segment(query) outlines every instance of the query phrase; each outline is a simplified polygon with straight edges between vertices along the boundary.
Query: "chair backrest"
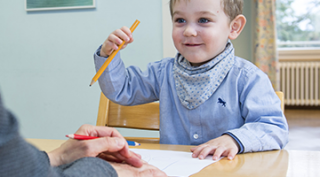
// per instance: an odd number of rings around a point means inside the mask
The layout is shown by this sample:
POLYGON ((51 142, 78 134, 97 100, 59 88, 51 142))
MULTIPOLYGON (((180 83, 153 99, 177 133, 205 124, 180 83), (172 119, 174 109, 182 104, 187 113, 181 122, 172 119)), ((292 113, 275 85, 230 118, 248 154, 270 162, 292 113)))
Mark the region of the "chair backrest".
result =
POLYGON ((279 98, 281 102, 281 108, 284 114, 284 93, 280 91, 276 91, 276 93, 279 98))
MULTIPOLYGON (((118 127, 138 129, 145 130, 159 130, 159 114, 160 116, 159 107, 159 102, 155 102, 151 103, 134 106, 123 106, 115 103, 106 98, 104 94, 101 92, 97 121, 97 126, 101 126, 118 127)), ((135 141, 141 143, 154 143, 159 144, 159 138, 141 137, 124 137, 128 140, 135 141)))
POLYGON ((121 127, 138 129, 153 130, 159 130, 159 104, 160 103, 156 102, 145 104, 134 106, 123 106, 115 103, 106 98, 102 92, 101 94, 97 121, 97 125, 100 126, 121 127))

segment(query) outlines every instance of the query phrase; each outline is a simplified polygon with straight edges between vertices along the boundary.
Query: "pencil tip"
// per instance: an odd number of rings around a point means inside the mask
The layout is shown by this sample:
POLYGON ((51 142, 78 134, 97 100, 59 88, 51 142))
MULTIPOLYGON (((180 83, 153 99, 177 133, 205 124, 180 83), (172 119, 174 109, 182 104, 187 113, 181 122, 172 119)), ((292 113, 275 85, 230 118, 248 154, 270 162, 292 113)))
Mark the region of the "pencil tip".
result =
POLYGON ((95 82, 96 81, 92 80, 89 86, 92 86, 95 82))
POLYGON ((74 138, 74 135, 73 134, 69 134, 65 136, 69 138, 74 138))
POLYGON ((91 85, 88 86, 91 87, 91 85))

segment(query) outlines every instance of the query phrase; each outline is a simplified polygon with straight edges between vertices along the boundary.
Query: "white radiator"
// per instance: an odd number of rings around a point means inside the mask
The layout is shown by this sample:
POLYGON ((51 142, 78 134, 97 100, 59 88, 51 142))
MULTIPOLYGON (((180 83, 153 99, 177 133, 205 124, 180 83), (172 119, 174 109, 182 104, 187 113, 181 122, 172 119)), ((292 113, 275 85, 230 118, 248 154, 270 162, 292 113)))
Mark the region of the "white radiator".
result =
POLYGON ((279 62, 280 68, 280 90, 284 92, 285 101, 285 105, 310 106, 319 106, 320 104, 320 63, 319 61, 311 62, 307 61, 305 62, 279 62))

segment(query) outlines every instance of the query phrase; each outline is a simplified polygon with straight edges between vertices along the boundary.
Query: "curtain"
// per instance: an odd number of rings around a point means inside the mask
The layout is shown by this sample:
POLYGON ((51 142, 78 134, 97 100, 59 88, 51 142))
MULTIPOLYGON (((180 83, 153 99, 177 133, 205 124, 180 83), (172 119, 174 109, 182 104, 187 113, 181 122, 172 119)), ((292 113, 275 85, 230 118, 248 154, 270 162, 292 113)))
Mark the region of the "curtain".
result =
POLYGON ((278 92, 280 83, 279 75, 279 71, 277 50, 276 41, 276 32, 275 9, 275 0, 254 0, 255 6, 254 5, 256 18, 255 25, 255 30, 254 47, 255 45, 254 54, 254 61, 255 65, 261 69, 261 70, 267 74, 274 88, 278 92))

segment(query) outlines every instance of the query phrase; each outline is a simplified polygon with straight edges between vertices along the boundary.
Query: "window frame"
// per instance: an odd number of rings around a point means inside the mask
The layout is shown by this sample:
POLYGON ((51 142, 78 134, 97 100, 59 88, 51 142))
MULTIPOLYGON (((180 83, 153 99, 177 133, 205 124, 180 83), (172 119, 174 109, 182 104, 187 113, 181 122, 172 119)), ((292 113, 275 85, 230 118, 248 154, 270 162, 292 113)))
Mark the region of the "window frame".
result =
POLYGON ((320 49, 318 48, 277 48, 278 52, 278 58, 280 62, 283 61, 320 61, 320 49))

